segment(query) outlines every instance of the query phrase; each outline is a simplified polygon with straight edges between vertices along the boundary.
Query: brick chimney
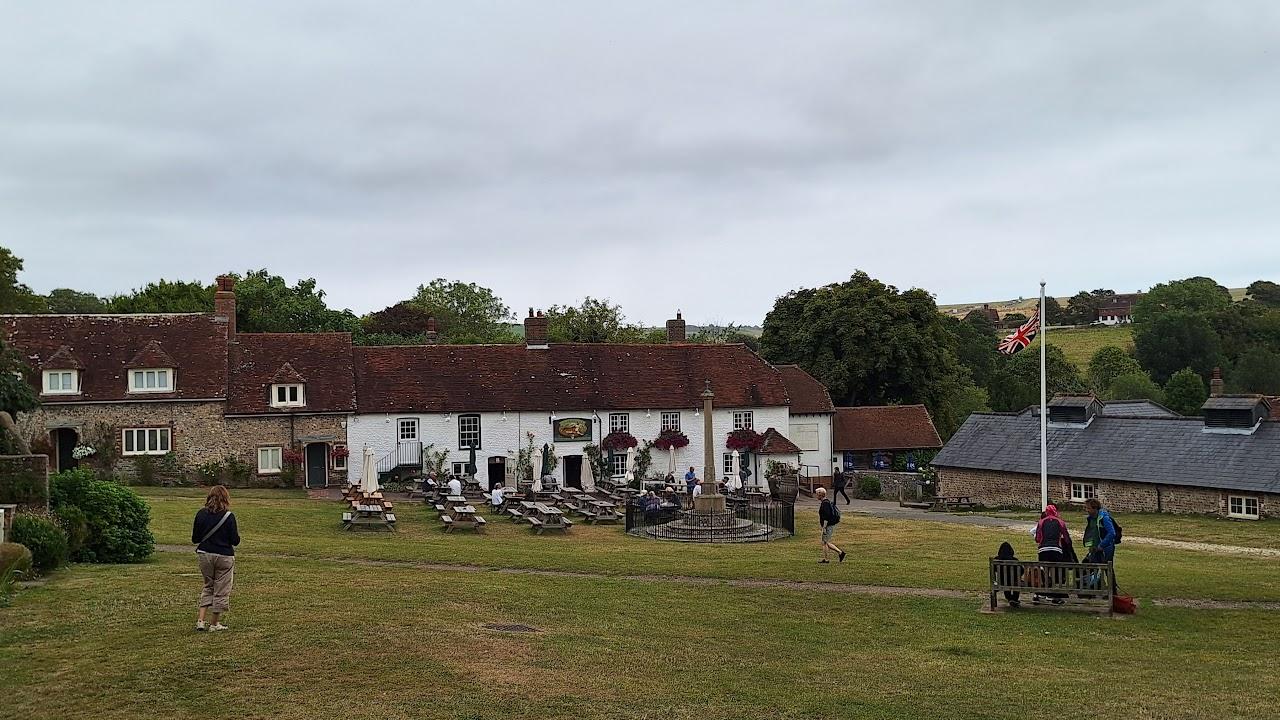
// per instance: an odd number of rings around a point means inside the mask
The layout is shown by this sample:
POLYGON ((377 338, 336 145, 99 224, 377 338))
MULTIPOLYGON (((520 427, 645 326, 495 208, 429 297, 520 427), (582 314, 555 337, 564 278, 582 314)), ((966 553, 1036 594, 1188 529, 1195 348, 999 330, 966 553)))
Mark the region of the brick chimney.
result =
POLYGON ((687 340, 686 324, 682 317, 681 312, 678 310, 674 319, 670 319, 666 321, 666 339, 667 343, 681 343, 687 340))
POLYGON ((432 315, 427 317, 426 324, 426 330, 424 336, 425 344, 433 345, 438 343, 439 339, 439 335, 436 318, 432 315))
POLYGON ((1209 393, 1211 397, 1216 397, 1224 395, 1224 384, 1220 368, 1215 367, 1212 372, 1211 378, 1209 384, 1209 393))
POLYGON ((549 321, 540 310, 535 314, 532 306, 524 323, 526 346, 530 349, 546 349, 548 345, 548 329, 549 321))
POLYGON ((236 333, 236 300, 234 292, 235 277, 225 275, 217 277, 216 282, 217 289, 214 296, 214 322, 226 323, 228 341, 234 341, 236 333))

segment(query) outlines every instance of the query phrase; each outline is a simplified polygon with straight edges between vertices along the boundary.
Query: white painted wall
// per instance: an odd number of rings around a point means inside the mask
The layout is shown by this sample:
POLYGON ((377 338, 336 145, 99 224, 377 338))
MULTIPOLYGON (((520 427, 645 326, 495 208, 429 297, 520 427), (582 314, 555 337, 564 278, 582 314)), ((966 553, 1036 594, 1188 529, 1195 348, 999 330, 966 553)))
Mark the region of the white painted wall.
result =
POLYGON ((833 426, 834 414, 796 414, 790 416, 789 429, 798 425, 817 425, 818 442, 816 450, 806 450, 797 437, 803 433, 779 429, 804 450, 801 454, 801 464, 812 466, 807 471, 814 476, 828 476, 832 474, 833 440, 833 426))
MULTIPOLYGON (((420 441, 450 450, 449 462, 466 462, 468 451, 458 447, 457 416, 463 412, 453 412, 447 421, 443 413, 361 414, 350 417, 347 434, 351 456, 348 471, 348 480, 355 483, 359 479, 364 446, 372 447, 376 461, 389 454, 397 441, 397 420, 401 418, 418 418, 420 441)), ((488 456, 506 456, 508 463, 514 463, 519 449, 527 442, 525 433, 533 431, 535 446, 552 442, 550 412, 481 413, 482 446, 477 452, 477 464, 482 475, 488 456)), ((726 451, 725 440, 732 427, 734 410, 752 410, 754 430, 762 433, 771 426, 786 434, 789 429, 789 414, 787 406, 750 408, 718 409, 713 412, 713 435, 717 462, 726 451)), ((681 410, 681 429, 689 437, 690 445, 675 451, 676 475, 680 479, 691 464, 695 467, 700 478, 707 474, 703 464, 703 418, 691 409, 681 410)), ((609 431, 608 410, 557 410, 557 419, 598 415, 591 442, 556 442, 556 453, 562 459, 555 476, 563 480, 563 457, 581 453, 585 445, 599 442, 609 431)), ((661 409, 627 411, 630 417, 630 433, 641 441, 657 438, 661 425, 661 409)), ((652 472, 666 472, 668 464, 668 453, 653 450, 652 472)), ((718 477, 723 474, 715 467, 713 476, 718 477)), ((829 451, 830 433, 828 428, 826 436, 829 451)))

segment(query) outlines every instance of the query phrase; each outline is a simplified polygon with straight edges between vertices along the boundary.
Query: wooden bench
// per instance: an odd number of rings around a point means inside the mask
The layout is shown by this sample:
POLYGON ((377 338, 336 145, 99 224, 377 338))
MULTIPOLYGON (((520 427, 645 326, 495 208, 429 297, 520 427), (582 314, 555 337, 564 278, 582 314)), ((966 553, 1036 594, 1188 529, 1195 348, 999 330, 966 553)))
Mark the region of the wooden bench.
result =
POLYGON ((934 501, 933 506, 929 509, 943 511, 968 510, 972 510, 978 507, 977 503, 972 502, 970 496, 939 496, 934 501))
POLYGON ((518 522, 523 518, 523 514, 518 510, 514 508, 511 508, 506 511, 507 514, 511 516, 511 520, 514 522, 518 522))
POLYGON ((990 609, 994 611, 997 607, 998 597, 1003 592, 1025 593, 1045 598, 1054 604, 1063 605, 1072 596, 1081 601, 1105 602, 1106 609, 1110 614, 1115 587, 1113 563, 1077 563, 1003 560, 993 557, 989 561, 990 597, 990 609))

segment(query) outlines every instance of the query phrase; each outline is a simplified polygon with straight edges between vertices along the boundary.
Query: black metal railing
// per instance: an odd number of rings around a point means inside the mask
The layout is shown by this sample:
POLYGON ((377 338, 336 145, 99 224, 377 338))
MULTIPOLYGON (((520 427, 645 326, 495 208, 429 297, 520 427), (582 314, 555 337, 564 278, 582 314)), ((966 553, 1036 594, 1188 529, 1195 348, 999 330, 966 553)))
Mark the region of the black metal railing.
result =
POLYGON ((422 455, 423 445, 419 440, 414 442, 401 442, 388 454, 379 460, 377 464, 377 472, 380 476, 398 471, 406 468, 420 471, 422 467, 422 455))
POLYGON ((730 495, 727 499, 726 512, 721 516, 692 512, 666 504, 660 507, 646 505, 644 497, 635 498, 626 503, 625 526, 628 533, 642 537, 691 542, 755 542, 776 540, 792 536, 795 530, 795 505, 790 502, 769 499, 761 500, 730 495))

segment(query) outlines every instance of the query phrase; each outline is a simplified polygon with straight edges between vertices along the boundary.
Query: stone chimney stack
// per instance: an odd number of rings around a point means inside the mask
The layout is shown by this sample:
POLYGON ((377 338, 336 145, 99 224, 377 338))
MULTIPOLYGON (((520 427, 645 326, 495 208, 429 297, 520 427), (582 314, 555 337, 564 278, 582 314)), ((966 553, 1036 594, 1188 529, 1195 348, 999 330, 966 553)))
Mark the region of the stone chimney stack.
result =
POLYGON ((667 343, 681 343, 686 342, 687 337, 686 324, 682 317, 681 312, 678 310, 674 319, 670 319, 666 321, 666 339, 667 343))
POLYGON ((549 321, 540 310, 535 314, 531 306, 528 317, 524 320, 524 325, 526 345, 528 349, 548 349, 548 331, 549 321))
POLYGON ((425 344, 433 345, 439 343, 439 336, 436 318, 432 315, 427 317, 426 324, 426 330, 424 336, 425 344))
POLYGON ((216 280, 217 289, 214 296, 214 322, 226 323, 228 341, 234 341, 236 334, 236 300, 234 292, 235 278, 230 276, 219 276, 216 280))
POLYGON ((1209 393, 1211 397, 1217 397, 1224 394, 1224 381, 1223 381, 1220 368, 1215 367, 1212 372, 1211 378, 1209 384, 1209 393))

